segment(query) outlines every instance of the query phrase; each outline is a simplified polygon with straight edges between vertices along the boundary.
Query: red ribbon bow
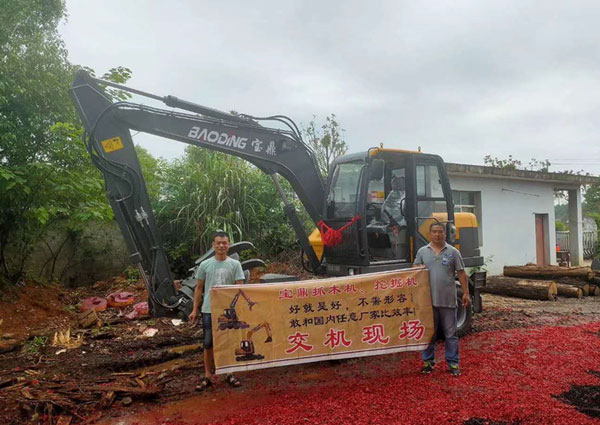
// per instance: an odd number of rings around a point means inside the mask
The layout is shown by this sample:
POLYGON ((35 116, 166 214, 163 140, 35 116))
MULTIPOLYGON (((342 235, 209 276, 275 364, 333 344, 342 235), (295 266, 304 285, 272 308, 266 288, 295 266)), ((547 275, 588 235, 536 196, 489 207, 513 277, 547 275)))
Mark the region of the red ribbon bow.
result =
POLYGON ((329 226, 322 220, 316 224, 319 228, 321 234, 321 238, 324 245, 330 247, 338 245, 342 242, 343 237, 342 232, 349 227, 356 221, 360 220, 361 216, 359 215, 352 218, 349 222, 338 229, 335 229, 329 226))

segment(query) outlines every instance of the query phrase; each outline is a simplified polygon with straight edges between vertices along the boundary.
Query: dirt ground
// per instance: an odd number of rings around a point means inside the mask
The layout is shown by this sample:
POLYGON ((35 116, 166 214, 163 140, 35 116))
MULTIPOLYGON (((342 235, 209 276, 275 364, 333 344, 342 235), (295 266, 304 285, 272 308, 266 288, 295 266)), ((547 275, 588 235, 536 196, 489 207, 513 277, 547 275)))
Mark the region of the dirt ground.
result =
MULTIPOLYGON (((414 396, 423 388, 431 394, 438 390, 450 397, 472 397, 486 401, 488 396, 496 398, 499 384, 487 375, 477 376, 477 364, 495 368, 507 367, 494 353, 495 347, 502 347, 517 364, 510 366, 516 375, 536 376, 537 372, 552 375, 551 383, 523 379, 516 380, 511 392, 525 391, 550 385, 542 395, 532 392, 532 398, 546 397, 554 403, 552 423, 599 423, 600 399, 600 366, 600 297, 587 297, 579 300, 562 298, 555 302, 531 301, 485 294, 483 298, 484 312, 474 317, 472 332, 461 342, 467 370, 454 393, 448 394, 448 377, 441 372, 425 387, 418 373, 419 361, 416 352, 254 371, 241 375, 243 387, 231 390, 220 380, 209 392, 198 394, 194 389, 202 372, 200 329, 183 324, 176 326, 170 319, 141 318, 129 322, 113 309, 99 314, 104 324, 100 329, 76 331, 75 318, 78 303, 89 295, 105 296, 117 290, 133 291, 139 301, 145 298, 143 285, 119 278, 108 282, 99 282, 91 288, 72 290, 56 287, 27 287, 4 295, 0 301, 1 332, 21 342, 15 350, 0 355, 0 424, 40 423, 65 425, 87 423, 131 425, 135 424, 284 423, 278 415, 290 408, 287 423, 379 423, 376 416, 364 416, 362 405, 380 409, 380 419, 390 423, 403 416, 397 410, 401 399, 389 405, 380 401, 399 391, 398 385, 414 385, 414 396), (68 349, 51 345, 55 330, 69 328, 81 346, 68 349), (354 412, 334 421, 308 413, 296 416, 308 407, 339 415, 339 407, 354 412), (527 364, 533 352, 547 364, 527 364), (142 336, 149 327, 159 331, 152 337, 142 336), (332 395, 343 392, 350 406, 332 395), (557 365, 556 373, 548 372, 550 362, 557 365), (536 345, 531 342, 532 334, 539 335, 536 345), (578 369, 563 369, 578 364, 582 363, 578 369)), ((438 416, 437 423, 495 424, 539 423, 548 420, 519 410, 500 412, 504 407, 499 405, 497 418, 484 408, 456 411, 452 417, 438 416)), ((285 267, 273 266, 268 272, 284 272, 285 267)), ((416 421, 412 415, 413 423, 428 423, 436 416, 416 421)))

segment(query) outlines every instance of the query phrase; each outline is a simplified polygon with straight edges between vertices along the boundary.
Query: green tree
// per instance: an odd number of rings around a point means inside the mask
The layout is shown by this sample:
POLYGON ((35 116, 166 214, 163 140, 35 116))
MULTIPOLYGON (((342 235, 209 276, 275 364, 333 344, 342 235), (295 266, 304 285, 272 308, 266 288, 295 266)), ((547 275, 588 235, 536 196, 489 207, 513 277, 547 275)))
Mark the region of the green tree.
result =
POLYGON ((555 230, 558 231, 567 231, 569 230, 566 224, 561 220, 557 219, 556 221, 555 219, 555 230))
MULTIPOLYGON (((75 69, 67 60, 67 52, 57 30, 58 22, 66 16, 65 3, 60 0, 7 0, 0 5, 0 15, 2 22, 11 24, 0 27, 0 203, 2 210, 0 217, 0 283, 13 282, 23 277, 27 262, 36 243, 45 242, 50 254, 44 267, 50 280, 54 277, 56 260, 66 241, 50 244, 46 239, 51 232, 63 232, 66 238, 76 237, 89 221, 108 219, 113 215, 107 203, 100 174, 92 165, 82 139, 83 131, 68 95, 69 86, 75 69)), ((116 80, 128 77, 127 68, 115 68, 105 75, 116 80)))
POLYGON ((19 165, 30 161, 47 159, 50 147, 47 142, 51 125, 57 122, 74 122, 73 108, 64 106, 69 104, 68 91, 64 89, 70 84, 71 67, 67 60, 67 53, 56 29, 59 20, 65 16, 64 2, 60 1, 39 1, 8 0, 0 7, 1 21, 12 25, 2 25, 1 33, 0 100, 0 161, 3 165, 19 165))
POLYGON ((600 181, 587 187, 585 194, 584 207, 584 213, 600 213, 600 181))
POLYGON ((167 165, 166 161, 161 158, 155 158, 144 148, 136 144, 135 148, 143 175, 148 194, 152 202, 156 203, 159 199, 161 195, 161 189, 164 177, 164 172, 167 165))
POLYGON ((592 217, 596 222, 600 229, 600 179, 595 183, 590 185, 586 188, 584 201, 583 204, 583 214, 592 217))
POLYGON ((324 124, 319 127, 315 122, 316 116, 311 120, 303 132, 308 144, 315 153, 319 169, 323 176, 327 176, 329 171, 329 167, 335 158, 346 153, 349 148, 343 138, 343 130, 337 120, 336 115, 332 113, 331 115, 327 116, 324 124))

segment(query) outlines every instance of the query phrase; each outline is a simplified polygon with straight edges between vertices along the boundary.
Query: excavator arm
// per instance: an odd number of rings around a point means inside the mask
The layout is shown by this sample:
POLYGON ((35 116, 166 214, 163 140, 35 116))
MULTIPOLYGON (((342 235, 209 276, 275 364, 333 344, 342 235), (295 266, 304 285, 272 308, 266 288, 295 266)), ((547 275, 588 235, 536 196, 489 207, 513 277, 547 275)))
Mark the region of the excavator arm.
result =
POLYGON ((252 301, 245 293, 244 291, 240 289, 233 299, 230 305, 230 309, 235 309, 237 303, 239 299, 240 295, 247 301, 249 308, 249 310, 252 310, 252 307, 257 303, 252 301))
POLYGON ((82 70, 76 74, 71 89, 71 95, 86 130, 87 146, 93 162, 104 174, 108 199, 126 242, 132 262, 138 265, 147 286, 152 314, 159 316, 172 314, 181 302, 173 283, 165 252, 160 240, 156 223, 130 132, 132 130, 156 135, 243 158, 271 176, 284 202, 284 209, 315 273, 320 270, 320 262, 308 240, 306 233, 293 205, 280 187, 277 176, 282 176, 289 182, 313 221, 317 224, 321 219, 325 197, 324 183, 311 149, 303 143, 298 130, 288 118, 280 116, 261 118, 229 114, 169 96, 162 97, 138 91, 116 84, 96 79, 82 70), (101 85, 109 85, 159 100, 172 107, 188 111, 194 114, 165 110, 128 102, 113 102, 101 85), (256 121, 264 119, 274 120, 288 125, 289 130, 263 127, 256 121))
POLYGON ((262 322, 247 332, 246 340, 252 340, 253 335, 258 331, 263 328, 264 328, 266 333, 267 333, 267 337, 265 341, 265 343, 272 342, 272 333, 270 325, 268 322, 262 322))

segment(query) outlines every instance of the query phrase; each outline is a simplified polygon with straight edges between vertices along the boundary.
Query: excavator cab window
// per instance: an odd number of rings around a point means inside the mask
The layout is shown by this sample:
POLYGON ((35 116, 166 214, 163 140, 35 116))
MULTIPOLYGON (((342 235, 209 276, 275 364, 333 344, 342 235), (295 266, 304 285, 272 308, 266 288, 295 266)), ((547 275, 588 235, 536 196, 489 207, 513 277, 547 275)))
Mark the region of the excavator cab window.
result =
POLYGON ((252 341, 250 340, 244 340, 240 342, 240 347, 245 353, 249 354, 253 354, 254 352, 254 345, 252 341))
POLYGON ((367 224, 367 234, 370 256, 373 261, 407 260, 408 254, 408 238, 406 216, 406 169, 403 163, 391 161, 387 161, 384 176, 379 180, 370 180, 368 188, 366 210, 367 224))
POLYGON ((227 319, 233 320, 237 320, 237 315, 235 309, 229 308, 228 308, 224 310, 224 314, 227 319))
POLYGON ((443 175, 440 165, 436 163, 417 163, 415 172, 416 178, 417 212, 417 230, 423 244, 430 241, 429 230, 430 225, 433 221, 448 222, 448 199, 451 193, 445 194, 445 186, 441 176, 443 175))
POLYGON ((360 185, 361 179, 365 166, 365 162, 350 162, 339 164, 335 169, 330 191, 327 200, 327 217, 331 219, 352 219, 357 213, 360 191, 360 185))

